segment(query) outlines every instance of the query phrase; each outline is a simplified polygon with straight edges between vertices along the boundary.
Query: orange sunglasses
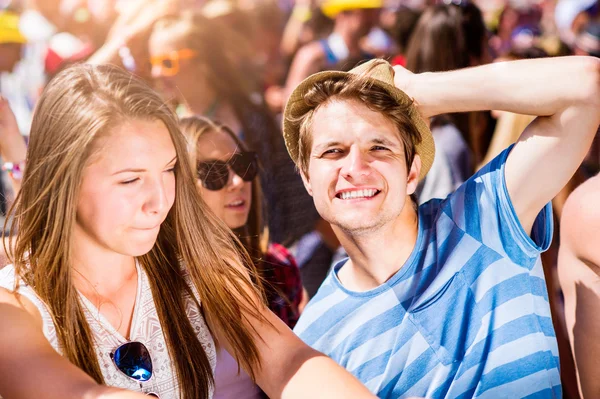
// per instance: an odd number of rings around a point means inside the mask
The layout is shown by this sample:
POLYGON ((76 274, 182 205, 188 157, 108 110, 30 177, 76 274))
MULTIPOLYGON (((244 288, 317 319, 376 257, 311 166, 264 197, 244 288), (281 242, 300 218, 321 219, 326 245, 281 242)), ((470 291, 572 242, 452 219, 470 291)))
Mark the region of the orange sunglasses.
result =
POLYGON ((197 52, 191 49, 185 48, 163 55, 159 55, 151 57, 150 61, 153 68, 160 67, 162 72, 165 76, 172 76, 176 75, 179 71, 180 66, 179 61, 183 59, 191 59, 196 58, 197 52))

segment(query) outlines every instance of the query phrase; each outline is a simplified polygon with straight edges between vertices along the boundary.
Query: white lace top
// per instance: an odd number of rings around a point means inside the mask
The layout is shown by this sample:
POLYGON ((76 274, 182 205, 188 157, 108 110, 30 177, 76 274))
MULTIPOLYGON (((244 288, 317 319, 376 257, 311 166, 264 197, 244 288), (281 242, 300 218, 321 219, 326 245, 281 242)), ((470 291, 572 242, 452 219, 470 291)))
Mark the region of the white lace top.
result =
MULTIPOLYGON (((161 399, 179 399, 180 395, 178 383, 161 328, 147 276, 140 266, 136 265, 138 273, 137 295, 130 332, 130 340, 125 339, 98 311, 91 302, 81 295, 83 305, 86 318, 96 341, 96 351, 101 370, 107 385, 146 393, 151 392, 157 393, 161 399), (150 353, 153 365, 153 375, 149 381, 141 383, 126 376, 117 369, 109 354, 121 345, 130 341, 139 341, 147 347, 150 353)), ((202 315, 192 298, 186 298, 186 313, 206 353, 214 372, 216 364, 216 354, 214 342, 202 315)), ((51 315, 47 307, 29 286, 21 285, 18 292, 27 298, 38 308, 43 320, 43 331, 45 336, 56 351, 62 354, 51 315)), ((13 291, 15 280, 14 266, 10 265, 0 269, 0 286, 13 291)), ((208 398, 212 398, 212 389, 208 398)))

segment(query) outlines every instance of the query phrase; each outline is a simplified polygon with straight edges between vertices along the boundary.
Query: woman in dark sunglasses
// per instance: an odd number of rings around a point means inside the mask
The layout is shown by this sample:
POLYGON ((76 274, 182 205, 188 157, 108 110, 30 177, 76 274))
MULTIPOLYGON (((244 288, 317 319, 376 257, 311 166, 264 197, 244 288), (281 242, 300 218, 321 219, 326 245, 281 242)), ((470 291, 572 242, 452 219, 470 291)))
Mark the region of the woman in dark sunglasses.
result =
POLYGON ((32 125, 22 186, 11 212, 11 231, 19 230, 8 255, 13 263, 0 271, 0 395, 8 399, 33 398, 138 398, 134 395, 107 389, 102 384, 140 392, 163 399, 212 398, 217 345, 224 347, 271 398, 373 398, 358 381, 333 361, 305 345, 261 300, 261 294, 252 282, 255 266, 239 241, 209 210, 200 197, 188 158, 186 140, 179 129, 175 115, 152 89, 136 77, 116 67, 80 65, 62 71, 48 84, 37 105, 32 125))
MULTIPOLYGON (((274 313, 291 328, 295 326, 300 313, 299 309, 304 300, 300 274, 294 258, 284 246, 277 244, 268 245, 268 232, 263 223, 264 206, 258 175, 259 165, 256 153, 247 151, 245 146, 228 127, 211 121, 203 117, 190 117, 180 120, 180 128, 188 140, 188 147, 192 164, 198 179, 198 186, 202 197, 212 211, 230 228, 234 231, 254 261, 265 291, 270 310, 274 313)), ((222 350, 218 352, 215 399, 238 398, 260 398, 260 390, 245 372, 237 373, 238 364, 227 351, 222 350)))

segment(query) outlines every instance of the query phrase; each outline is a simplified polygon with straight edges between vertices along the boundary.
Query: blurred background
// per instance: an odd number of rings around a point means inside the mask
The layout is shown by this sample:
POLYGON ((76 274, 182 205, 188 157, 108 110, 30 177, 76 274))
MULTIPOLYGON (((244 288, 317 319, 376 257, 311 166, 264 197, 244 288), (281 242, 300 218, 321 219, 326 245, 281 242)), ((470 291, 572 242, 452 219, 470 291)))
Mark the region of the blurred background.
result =
MULTIPOLYGON (((514 59, 582 55, 600 56, 600 0, 135 0, 0 0, 0 94, 8 100, 21 136, 27 137, 37 99, 47 82, 62 69, 76 62, 115 63, 146 79, 181 116, 203 115, 226 124, 252 149, 258 151, 264 172, 261 176, 266 198, 267 223, 272 240, 289 246, 298 261, 306 291, 313 296, 332 264, 343 252, 329 226, 319 218, 298 177, 293 178, 293 168, 280 139, 281 110, 291 90, 308 75, 326 69, 348 70, 369 58, 382 57, 414 72, 443 71, 514 59)), ((435 166, 419 188, 419 202, 446 195, 517 138, 533 117, 492 111, 440 116, 430 121, 437 148, 435 166)), ((561 293, 555 275, 558 223, 565 198, 578 184, 598 172, 600 163, 599 139, 569 186, 553 201, 556 219, 554 247, 543 255, 560 352, 565 398, 579 398, 562 315, 561 293)), ((0 205, 0 212, 5 212, 12 194, 4 175, 0 205)), ((0 153, 5 154, 3 136, 7 133, 0 130, 0 153)))

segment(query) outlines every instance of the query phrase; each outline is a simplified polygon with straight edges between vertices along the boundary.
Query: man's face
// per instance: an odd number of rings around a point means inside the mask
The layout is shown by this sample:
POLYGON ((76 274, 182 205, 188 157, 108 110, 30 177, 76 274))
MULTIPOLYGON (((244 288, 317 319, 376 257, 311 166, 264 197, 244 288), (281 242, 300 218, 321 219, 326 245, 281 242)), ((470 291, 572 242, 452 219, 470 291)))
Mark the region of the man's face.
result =
POLYGON ((308 191, 313 197, 317 210, 326 221, 348 233, 355 235, 372 232, 398 219, 409 197, 416 189, 420 168, 420 158, 416 155, 412 167, 407 170, 403 145, 395 125, 381 113, 373 111, 358 101, 333 100, 318 109, 314 115, 311 129, 312 137, 312 145, 310 151, 308 174, 302 176, 308 191))
POLYGON ((22 55, 22 45, 17 43, 0 43, 0 72, 11 72, 20 60, 22 55))

